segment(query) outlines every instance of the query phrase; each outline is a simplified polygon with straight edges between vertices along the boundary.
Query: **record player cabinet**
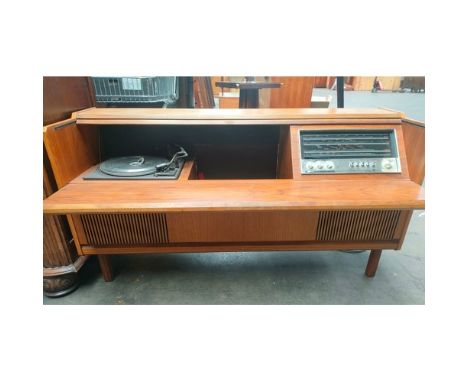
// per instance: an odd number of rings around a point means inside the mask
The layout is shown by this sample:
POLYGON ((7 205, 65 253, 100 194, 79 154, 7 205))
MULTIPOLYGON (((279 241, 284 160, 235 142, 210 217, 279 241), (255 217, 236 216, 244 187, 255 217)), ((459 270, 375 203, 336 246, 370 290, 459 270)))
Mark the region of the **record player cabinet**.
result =
POLYGON ((109 255, 151 253, 241 251, 371 249, 366 275, 374 277, 382 249, 400 250, 413 210, 424 209, 424 128, 422 124, 404 119, 402 113, 380 109, 102 109, 90 108, 73 114, 72 118, 44 127, 44 141, 59 190, 44 201, 44 214, 67 215, 79 255, 97 255, 105 281, 113 279, 109 255), (330 173, 304 174, 301 168, 301 131, 394 131, 399 153, 400 171, 395 173, 330 173), (183 145, 191 155, 178 180, 84 180, 82 176, 108 157, 149 153, 155 144, 175 143, 183 145))

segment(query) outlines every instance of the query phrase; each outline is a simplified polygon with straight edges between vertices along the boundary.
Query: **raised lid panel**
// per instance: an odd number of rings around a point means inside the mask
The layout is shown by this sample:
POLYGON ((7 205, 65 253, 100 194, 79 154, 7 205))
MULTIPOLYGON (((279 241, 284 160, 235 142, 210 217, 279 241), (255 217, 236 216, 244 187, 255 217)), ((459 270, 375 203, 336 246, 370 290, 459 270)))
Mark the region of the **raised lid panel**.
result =
POLYGON ((404 119, 402 123, 402 129, 404 136, 408 166, 409 175, 411 180, 419 184, 423 183, 425 176, 425 132, 424 123, 422 122, 404 119))
POLYGON ((401 119, 401 113, 397 112, 379 109, 339 109, 335 108, 323 109, 300 108, 294 109, 286 109, 282 108, 274 109, 165 109, 143 108, 90 108, 75 113, 74 117, 80 120, 92 119, 95 120, 104 119, 159 120, 250 120, 275 120, 282 119, 286 120, 303 119, 326 119, 345 118, 350 119, 358 118, 386 119, 401 119))
POLYGON ((78 126, 73 118, 45 127, 43 135, 44 143, 51 165, 57 185, 60 189, 73 179, 91 166, 99 162, 99 134, 98 129, 94 126, 78 126))

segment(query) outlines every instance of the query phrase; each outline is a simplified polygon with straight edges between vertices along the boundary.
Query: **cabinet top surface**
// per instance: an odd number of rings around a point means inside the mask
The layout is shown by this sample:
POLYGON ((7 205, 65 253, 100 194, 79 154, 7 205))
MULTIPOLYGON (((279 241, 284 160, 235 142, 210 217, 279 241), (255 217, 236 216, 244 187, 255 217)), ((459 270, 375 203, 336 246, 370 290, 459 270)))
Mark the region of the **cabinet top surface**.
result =
POLYGON ((381 109, 358 109, 352 108, 346 109, 328 108, 318 109, 307 108, 285 109, 173 109, 148 108, 91 108, 76 112, 73 116, 78 120, 152 120, 289 120, 320 119, 402 119, 402 114, 398 112, 381 109))
POLYGON ((413 182, 404 180, 390 181, 320 181, 322 182, 283 180, 194 180, 182 182, 165 180, 161 181, 93 181, 83 182, 78 180, 69 184, 44 201, 44 213, 131 212, 206 210, 252 210, 256 209, 271 210, 307 209, 311 210, 358 209, 424 209, 424 189, 413 182))

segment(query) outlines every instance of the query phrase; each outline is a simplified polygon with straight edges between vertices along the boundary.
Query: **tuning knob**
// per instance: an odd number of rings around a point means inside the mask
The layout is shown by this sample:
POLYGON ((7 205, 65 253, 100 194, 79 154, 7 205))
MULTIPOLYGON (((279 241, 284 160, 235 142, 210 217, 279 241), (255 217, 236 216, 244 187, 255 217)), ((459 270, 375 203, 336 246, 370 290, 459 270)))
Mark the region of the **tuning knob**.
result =
POLYGON ((393 167, 393 163, 390 161, 387 160, 382 162, 382 167, 385 169, 392 169, 393 167))

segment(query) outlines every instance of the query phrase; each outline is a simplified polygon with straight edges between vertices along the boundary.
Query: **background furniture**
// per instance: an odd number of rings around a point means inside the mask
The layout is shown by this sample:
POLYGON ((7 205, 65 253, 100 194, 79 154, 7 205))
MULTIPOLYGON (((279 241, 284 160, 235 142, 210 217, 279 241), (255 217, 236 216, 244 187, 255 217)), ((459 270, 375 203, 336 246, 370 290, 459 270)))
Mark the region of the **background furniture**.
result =
MULTIPOLYGON (((306 108, 311 107, 311 101, 315 77, 307 77, 292 76, 288 77, 255 77, 257 83, 267 83, 271 82, 281 84, 280 88, 262 88, 258 90, 258 107, 263 108, 306 108)), ((219 90, 221 85, 222 92, 215 92, 216 97, 219 97, 219 108, 239 108, 239 91, 240 87, 237 86, 222 88, 226 82, 237 84, 243 81, 221 80, 225 77, 217 77, 213 80, 219 90)))
POLYGON ((216 86, 222 88, 232 88, 240 90, 239 97, 239 108, 259 108, 259 89, 269 89, 278 88, 282 85, 280 82, 268 81, 255 81, 254 77, 246 77, 246 81, 220 81, 216 82, 216 86))
MULTIPOLYGON (((44 215, 43 222, 43 290, 45 295, 52 297, 62 296, 74 290, 78 285, 78 272, 86 260, 86 256, 78 257, 71 231, 66 218, 62 216, 56 216, 44 215)), ((95 105, 87 77, 43 77, 43 124, 46 125, 69 118, 72 112, 95 105)), ((57 191, 57 187, 48 156, 47 152, 44 148, 43 153, 43 200, 57 191)))
POLYGON ((214 108, 215 104, 212 85, 210 77, 193 77, 193 84, 194 104, 195 108, 214 108))
POLYGON ((298 77, 294 76, 292 77, 271 77, 272 81, 282 83, 282 88, 271 92, 270 101, 270 108, 306 108, 310 107, 315 79, 315 77, 298 77))

